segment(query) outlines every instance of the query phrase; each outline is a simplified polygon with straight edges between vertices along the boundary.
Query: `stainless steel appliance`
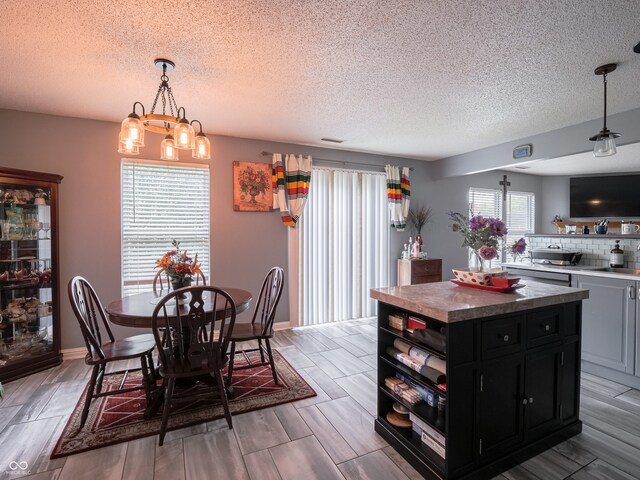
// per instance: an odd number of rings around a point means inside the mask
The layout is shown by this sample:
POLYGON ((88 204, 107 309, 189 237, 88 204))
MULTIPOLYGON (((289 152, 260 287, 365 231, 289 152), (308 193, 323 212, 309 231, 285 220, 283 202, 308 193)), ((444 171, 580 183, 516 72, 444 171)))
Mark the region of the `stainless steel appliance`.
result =
POLYGON ((505 268, 510 276, 520 277, 524 284, 529 280, 549 284, 566 286, 570 286, 571 281, 571 277, 570 273, 549 272, 547 271, 535 270, 513 267, 505 267, 505 268))
POLYGON ((562 266, 567 265, 577 265, 582 257, 582 253, 580 251, 565 249, 560 245, 554 244, 544 248, 538 248, 531 250, 532 263, 549 264, 562 266))

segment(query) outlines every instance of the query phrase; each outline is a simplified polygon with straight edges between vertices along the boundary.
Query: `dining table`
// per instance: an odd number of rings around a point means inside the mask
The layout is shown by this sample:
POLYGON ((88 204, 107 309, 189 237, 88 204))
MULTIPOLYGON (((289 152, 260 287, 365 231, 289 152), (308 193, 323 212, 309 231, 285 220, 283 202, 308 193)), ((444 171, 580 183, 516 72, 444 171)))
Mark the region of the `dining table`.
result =
MULTIPOLYGON (((168 292, 165 289, 153 292, 146 292, 127 296, 109 303, 105 309, 110 321, 118 325, 137 328, 152 328, 154 310, 157 305, 168 292)), ((251 293, 245 290, 231 287, 218 287, 227 292, 233 300, 236 306, 236 314, 243 312, 249 308, 252 297, 251 293)), ((204 294, 203 299, 205 312, 209 313, 213 311, 212 296, 204 294)), ((216 320, 227 317, 230 313, 224 310, 224 306, 222 302, 216 306, 216 320)), ((169 319, 177 318, 177 309, 168 310, 169 319)), ((193 384, 187 379, 183 379, 177 384, 187 387, 193 384)), ((188 303, 184 303, 179 306, 182 314, 188 312, 188 303)), ((226 385, 226 389, 229 396, 233 396, 233 389, 231 385, 226 385)), ((211 378, 205 376, 199 379, 211 385, 211 378)), ((156 400, 151 410, 155 412, 159 404, 156 400)))
MULTIPOLYGON (((111 322, 115 324, 128 327, 147 328, 151 328, 153 319, 153 311, 162 298, 169 292, 161 290, 156 292, 146 292, 127 296, 109 303, 105 309, 111 322)), ((245 290, 229 287, 219 287, 227 292, 233 300, 236 306, 236 314, 241 313, 249 308, 252 297, 251 293, 245 290)), ((205 295, 204 299, 204 309, 207 313, 212 312, 213 306, 210 296, 205 295)), ((222 312, 224 306, 218 305, 216 316, 217 320, 224 314, 226 317, 226 312, 222 312)), ((188 305, 182 305, 182 308, 187 309, 188 305)))

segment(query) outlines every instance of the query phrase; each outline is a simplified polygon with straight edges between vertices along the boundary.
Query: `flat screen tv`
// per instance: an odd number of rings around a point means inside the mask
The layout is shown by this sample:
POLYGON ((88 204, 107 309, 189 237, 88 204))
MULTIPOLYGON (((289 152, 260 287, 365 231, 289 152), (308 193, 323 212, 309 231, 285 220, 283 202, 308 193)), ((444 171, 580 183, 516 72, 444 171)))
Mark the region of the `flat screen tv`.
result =
POLYGON ((616 176, 586 177, 570 177, 570 218, 576 218, 594 217, 601 218, 640 217, 640 175, 614 175, 616 176))

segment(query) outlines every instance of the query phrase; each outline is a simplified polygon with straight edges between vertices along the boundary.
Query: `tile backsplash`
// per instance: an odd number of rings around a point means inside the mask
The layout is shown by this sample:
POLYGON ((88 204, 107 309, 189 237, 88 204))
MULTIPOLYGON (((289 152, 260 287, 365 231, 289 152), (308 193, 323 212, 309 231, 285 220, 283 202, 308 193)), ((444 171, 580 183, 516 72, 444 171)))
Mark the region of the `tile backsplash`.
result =
POLYGON ((584 265, 602 267, 609 267, 610 251, 614 248, 616 240, 620 240, 620 247, 624 252, 624 267, 636 269, 640 268, 640 252, 636 250, 640 243, 640 239, 636 238, 625 238, 601 236, 572 236, 568 235, 560 236, 546 236, 536 235, 527 237, 528 249, 539 248, 543 248, 553 244, 561 245, 562 248, 579 251, 584 253, 578 265, 584 265))

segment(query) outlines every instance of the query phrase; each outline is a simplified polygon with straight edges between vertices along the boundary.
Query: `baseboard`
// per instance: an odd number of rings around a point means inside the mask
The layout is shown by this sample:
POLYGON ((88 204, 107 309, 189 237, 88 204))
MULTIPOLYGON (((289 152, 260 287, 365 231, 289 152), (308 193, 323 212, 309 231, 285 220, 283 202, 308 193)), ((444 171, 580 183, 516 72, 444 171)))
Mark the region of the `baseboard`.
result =
POLYGON ((76 348, 62 349, 61 351, 64 360, 84 359, 87 353, 86 347, 78 347, 76 348))
POLYGON ((290 322, 274 322, 273 326, 273 330, 276 331, 285 330, 291 328, 291 326, 290 322))

